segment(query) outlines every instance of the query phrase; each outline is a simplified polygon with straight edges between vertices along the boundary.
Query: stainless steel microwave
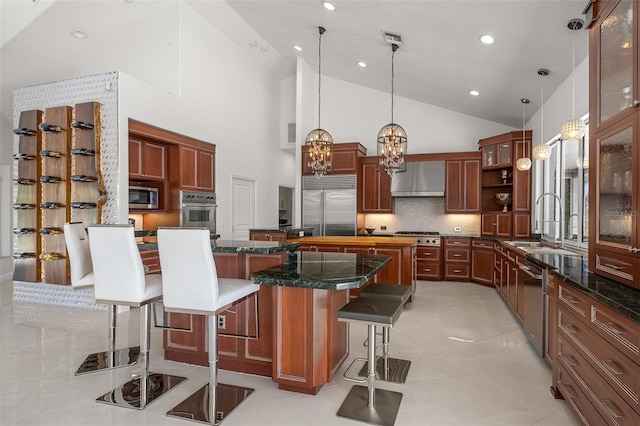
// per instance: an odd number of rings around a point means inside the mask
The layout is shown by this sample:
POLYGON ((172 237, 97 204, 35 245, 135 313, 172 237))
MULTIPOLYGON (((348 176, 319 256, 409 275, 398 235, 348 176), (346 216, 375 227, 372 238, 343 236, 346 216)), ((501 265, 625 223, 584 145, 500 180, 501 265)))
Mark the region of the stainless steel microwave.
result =
POLYGON ((157 188, 144 187, 138 186, 129 186, 129 209, 136 210, 154 210, 159 208, 159 192, 157 188))

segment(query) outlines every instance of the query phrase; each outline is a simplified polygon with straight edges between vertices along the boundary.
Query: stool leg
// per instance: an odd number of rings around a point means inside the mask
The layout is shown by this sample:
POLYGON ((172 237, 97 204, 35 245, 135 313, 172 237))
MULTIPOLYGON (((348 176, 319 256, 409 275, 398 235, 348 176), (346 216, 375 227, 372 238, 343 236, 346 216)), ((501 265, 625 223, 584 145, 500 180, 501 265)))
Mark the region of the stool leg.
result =
POLYGON ((368 336, 369 340, 368 351, 368 375, 367 379, 368 385, 368 407, 375 407, 375 388, 376 366, 375 357, 376 345, 370 343, 375 342, 375 335, 376 329, 375 325, 369 324, 368 327, 368 336))
POLYGON ((388 351, 390 339, 390 334, 389 327, 383 327, 383 339, 382 344, 383 358, 383 364, 384 380, 389 380, 389 351, 388 351))
POLYGON ((116 321, 117 305, 111 305, 109 312, 109 355, 108 368, 113 368, 115 365, 116 339, 116 321))
POLYGON ((140 374, 140 404, 139 408, 141 409, 145 408, 148 402, 149 368, 149 352, 150 330, 149 326, 150 322, 150 314, 149 305, 146 304, 140 307, 140 350, 139 359, 141 371, 140 374))
POLYGON ((217 380, 217 319, 217 315, 213 314, 208 316, 208 332, 209 334, 208 341, 209 380, 209 394, 208 392, 209 400, 208 408, 209 422, 211 424, 217 424, 216 408, 218 383, 217 380))

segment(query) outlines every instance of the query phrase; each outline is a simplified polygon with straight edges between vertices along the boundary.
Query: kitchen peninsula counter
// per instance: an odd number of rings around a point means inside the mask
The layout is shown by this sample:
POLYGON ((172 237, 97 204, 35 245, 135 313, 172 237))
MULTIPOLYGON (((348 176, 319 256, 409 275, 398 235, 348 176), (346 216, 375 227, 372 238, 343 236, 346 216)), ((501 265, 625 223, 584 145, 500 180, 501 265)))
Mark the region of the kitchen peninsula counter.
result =
POLYGON ((416 238, 410 237, 400 237, 378 236, 373 235, 371 236, 318 236, 304 237, 293 240, 294 241, 304 245, 328 245, 355 246, 413 246, 416 242, 416 238))

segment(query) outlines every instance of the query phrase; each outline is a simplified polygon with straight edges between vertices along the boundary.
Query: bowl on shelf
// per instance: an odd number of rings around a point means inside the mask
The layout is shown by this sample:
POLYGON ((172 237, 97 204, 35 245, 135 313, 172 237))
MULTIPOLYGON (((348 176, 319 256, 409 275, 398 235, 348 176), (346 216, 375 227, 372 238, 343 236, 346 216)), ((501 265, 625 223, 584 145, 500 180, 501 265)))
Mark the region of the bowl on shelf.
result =
POLYGON ((495 193, 495 199, 498 204, 502 206, 503 206, 503 212, 507 212, 507 206, 511 204, 512 202, 512 193, 505 192, 495 193))
POLYGON ((374 232, 376 228, 374 227, 365 227, 366 232, 370 235, 374 232))

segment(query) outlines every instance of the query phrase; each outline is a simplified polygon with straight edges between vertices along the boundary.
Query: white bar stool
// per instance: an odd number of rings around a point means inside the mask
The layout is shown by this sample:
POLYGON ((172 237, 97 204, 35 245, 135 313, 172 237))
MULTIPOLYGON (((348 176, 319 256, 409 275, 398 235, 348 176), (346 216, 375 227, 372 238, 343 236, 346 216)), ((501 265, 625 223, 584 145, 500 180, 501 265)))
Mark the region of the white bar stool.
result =
POLYGON ((200 389, 167 413, 168 416, 178 417, 214 425, 221 423, 231 411, 252 393, 254 389, 217 383, 217 329, 216 312, 258 291, 260 286, 247 279, 218 278, 211 246, 210 231, 205 228, 159 228, 157 232, 158 247, 162 272, 163 304, 167 312, 203 315, 208 315, 208 338, 209 382, 200 389))
MULTIPOLYGON (((376 379, 389 382, 403 384, 405 383, 411 363, 412 361, 389 357, 390 331, 390 327, 383 327, 382 334, 382 357, 378 358, 376 364, 376 379)), ((412 294, 412 290, 411 286, 393 284, 377 283, 373 283, 364 288, 359 294, 359 297, 377 298, 381 298, 400 301, 403 307, 412 294)), ((359 374, 362 376, 366 375, 368 370, 368 364, 365 364, 359 374)))
POLYGON ((95 283, 94 287, 96 302, 118 305, 126 305, 140 308, 140 351, 139 358, 141 371, 139 376, 100 397, 95 401, 129 408, 142 409, 187 378, 182 377, 149 372, 149 352, 151 312, 149 308, 150 303, 162 299, 162 277, 159 273, 146 275, 135 239, 133 225, 92 225, 88 229, 91 254, 94 270, 95 283))
MULTIPOLYGON (((72 222, 63 224, 64 235, 70 267, 71 285, 73 289, 80 289, 94 286, 94 279, 93 268, 87 232, 82 222, 72 222)), ((139 346, 131 347, 124 349, 116 349, 116 316, 117 306, 112 304, 109 308, 109 350, 101 352, 93 353, 87 356, 75 373, 75 376, 89 373, 136 364, 140 350, 139 346)))

